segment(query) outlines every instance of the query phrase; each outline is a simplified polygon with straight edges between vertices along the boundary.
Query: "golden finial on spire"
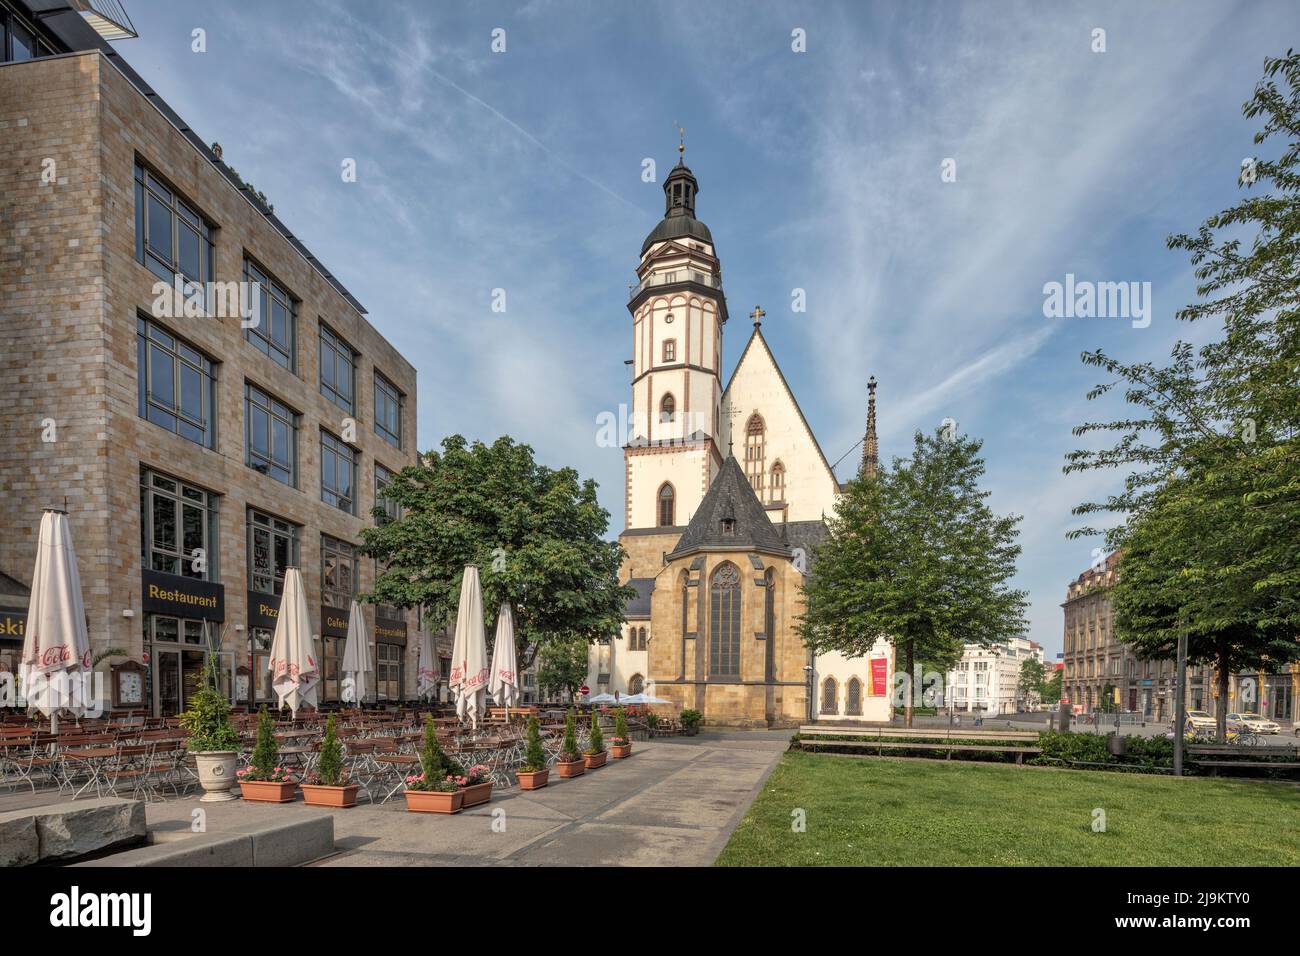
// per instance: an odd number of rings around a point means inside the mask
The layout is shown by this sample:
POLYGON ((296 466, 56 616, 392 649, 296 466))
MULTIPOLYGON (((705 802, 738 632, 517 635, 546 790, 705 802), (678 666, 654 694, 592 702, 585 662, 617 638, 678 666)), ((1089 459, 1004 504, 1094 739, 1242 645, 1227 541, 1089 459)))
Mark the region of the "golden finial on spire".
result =
POLYGON ((677 127, 679 134, 679 160, 684 160, 684 152, 685 148, 684 143, 684 127, 678 125, 677 127))

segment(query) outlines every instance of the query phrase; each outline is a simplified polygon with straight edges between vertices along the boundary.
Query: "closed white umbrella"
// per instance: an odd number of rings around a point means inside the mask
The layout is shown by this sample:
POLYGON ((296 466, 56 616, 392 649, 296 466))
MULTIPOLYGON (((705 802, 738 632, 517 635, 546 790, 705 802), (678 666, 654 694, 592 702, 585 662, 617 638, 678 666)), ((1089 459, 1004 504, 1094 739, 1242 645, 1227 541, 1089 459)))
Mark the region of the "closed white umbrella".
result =
POLYGON ((367 693, 367 685, 366 674, 373 670, 371 662, 371 646, 363 613, 358 602, 354 599, 351 604, 348 630, 342 664, 344 679, 340 694, 344 702, 356 703, 359 708, 367 693))
POLYGON ((520 698, 518 683, 516 647, 512 612, 508 603, 503 601, 497 620, 496 633, 492 661, 491 676, 488 689, 498 706, 509 707, 517 706, 520 698))
POLYGON ((19 671, 24 693, 29 704, 57 723, 57 710, 64 709, 79 717, 94 707, 93 692, 83 679, 90 673, 92 664, 81 585, 67 515, 60 510, 46 509, 40 527, 23 650, 19 671))
POLYGON ((417 696, 424 699, 431 699, 436 692, 437 683, 440 678, 440 664, 434 651, 432 634, 426 629, 421 629, 419 633, 419 654, 417 662, 417 696))
POLYGON ((288 706, 293 714, 303 705, 316 706, 320 673, 314 650, 305 593, 300 570, 293 567, 286 569, 284 587, 270 654, 268 667, 272 674, 272 685, 278 700, 278 707, 288 706))
POLYGON ((469 720, 476 729, 478 719, 485 711, 488 674, 481 592, 477 567, 468 564, 464 570, 454 640, 452 666, 449 681, 449 688, 455 701, 458 717, 469 720))

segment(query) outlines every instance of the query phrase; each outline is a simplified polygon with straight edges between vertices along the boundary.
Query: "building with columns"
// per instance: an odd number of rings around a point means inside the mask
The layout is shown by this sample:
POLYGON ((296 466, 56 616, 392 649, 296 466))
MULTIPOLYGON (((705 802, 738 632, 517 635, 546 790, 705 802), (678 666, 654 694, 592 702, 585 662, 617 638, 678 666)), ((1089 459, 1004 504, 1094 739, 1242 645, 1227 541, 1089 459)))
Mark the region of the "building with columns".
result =
MULTIPOLYGON (((847 719, 888 720, 892 648, 882 641, 864 658, 811 654, 796 633, 813 548, 822 538, 841 487, 763 335, 761 308, 751 313, 753 328, 739 361, 724 384, 721 364, 723 335, 729 316, 718 254, 709 228, 695 216, 699 182, 680 159, 664 181, 665 215, 644 240, 628 308, 632 325, 631 434, 625 446, 624 580, 636 589, 618 638, 592 647, 588 683, 595 692, 650 692, 681 707, 699 709, 709 723, 754 726, 790 726, 822 714, 847 719)), ((875 468, 874 379, 862 467, 875 468)))

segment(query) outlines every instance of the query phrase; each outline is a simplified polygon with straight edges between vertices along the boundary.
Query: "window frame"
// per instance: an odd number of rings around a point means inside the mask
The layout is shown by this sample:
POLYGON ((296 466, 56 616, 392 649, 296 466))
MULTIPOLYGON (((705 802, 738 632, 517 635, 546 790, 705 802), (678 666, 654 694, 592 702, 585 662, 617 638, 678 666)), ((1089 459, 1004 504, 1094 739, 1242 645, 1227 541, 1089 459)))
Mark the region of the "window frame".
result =
POLYGON ((183 286, 187 291, 194 283, 202 289, 205 312, 209 311, 210 299, 208 292, 215 268, 214 224, 151 167, 137 156, 134 163, 135 239, 135 258, 161 280, 172 286, 178 274, 183 280, 183 286), (151 198, 166 208, 170 226, 168 258, 164 259, 160 247, 151 242, 151 198), (199 241, 198 275, 191 275, 183 266, 181 248, 181 228, 189 229, 199 241))
POLYGON ((136 342, 138 415, 142 418, 204 448, 215 450, 217 445, 217 362, 207 354, 142 313, 137 313, 137 338, 136 342), (172 367, 172 389, 174 404, 169 405, 158 398, 154 389, 154 367, 153 358, 155 349, 170 358, 172 367), (200 417, 196 420, 184 410, 183 375, 186 369, 196 372, 200 380, 200 417), (197 430, 202 440, 182 430, 184 424, 197 430), (158 417, 169 417, 173 419, 171 428, 158 417), (152 414, 157 409, 158 418, 152 414), (194 356, 185 355, 186 350, 194 356))
POLYGON ((360 353, 322 320, 319 324, 319 336, 318 375, 321 394, 351 415, 356 414, 356 397, 357 369, 360 353), (338 366, 341 361, 346 362, 349 373, 348 389, 349 395, 343 396, 339 391, 337 382, 326 383, 325 378, 326 358, 327 354, 331 360, 332 376, 337 377, 338 366))
POLYGON ((142 568, 204 581, 221 581, 218 562, 220 548, 214 546, 220 535, 220 495, 147 466, 140 470, 140 543, 142 568), (199 511, 201 516, 201 540, 198 546, 203 552, 204 572, 195 574, 193 550, 186 542, 185 508, 199 511), (174 543, 169 547, 166 541, 160 542, 157 525, 157 502, 159 498, 173 502, 172 530, 174 543), (156 566, 155 555, 173 563, 166 567, 156 566))
POLYGON ((396 478, 396 473, 389 469, 376 459, 374 463, 374 509, 383 509, 385 516, 383 520, 376 519, 377 527, 391 522, 402 518, 402 511, 400 506, 397 502, 385 497, 381 492, 396 478), (381 472, 383 476, 381 481, 381 472))
POLYGON ((248 590, 257 593, 278 596, 283 594, 284 572, 288 567, 300 567, 300 534, 302 526, 251 506, 246 506, 248 583, 248 590), (265 531, 268 541, 267 553, 270 563, 270 575, 258 572, 255 557, 255 541, 258 531, 265 531), (280 567, 276 558, 277 550, 276 539, 287 539, 287 557, 284 567, 280 567), (259 586, 259 579, 269 578, 271 590, 259 586))
POLYGON ((739 679, 741 675, 741 646, 740 638, 743 613, 743 597, 741 592, 743 577, 738 566, 730 561, 723 561, 712 571, 709 581, 709 608, 710 640, 708 668, 709 679, 739 679))
POLYGON ((657 527, 675 527, 675 511, 676 499, 675 488, 671 482, 664 482, 660 487, 656 497, 656 507, 657 527), (667 508, 669 521, 665 524, 665 504, 667 508))
POLYGON ((402 448, 402 440, 405 394, 390 380, 375 368, 373 375, 374 381, 374 429, 376 434, 398 449, 402 448), (381 392, 387 400, 383 403, 385 407, 391 405, 396 414, 396 432, 390 430, 387 415, 381 415, 381 392))
POLYGON ((245 283, 258 285, 257 303, 259 310, 258 323, 244 328, 245 340, 277 364, 297 375, 297 332, 299 299, 276 277, 245 252, 243 262, 243 279, 245 283), (287 329, 287 345, 282 346, 274 340, 273 327, 273 305, 279 303, 285 310, 287 329))
POLYGON ((302 415, 269 392, 245 379, 244 411, 245 423, 245 464, 255 471, 294 489, 299 488, 299 434, 302 415), (274 459, 275 421, 282 421, 287 425, 289 434, 289 461, 287 465, 274 459), (266 454, 255 450, 253 443, 253 417, 252 410, 254 406, 267 415, 266 454), (288 481, 274 472, 276 467, 288 469, 288 481), (261 470, 254 460, 266 462, 267 470, 261 470), (260 396, 260 402, 255 396, 260 396))
POLYGON ((360 451, 322 427, 320 433, 320 500, 328 505, 353 516, 357 516, 359 502, 358 487, 360 451), (337 484, 328 484, 326 479, 328 458, 334 460, 333 481, 337 483, 340 475, 339 465, 344 462, 350 464, 349 487, 351 497, 345 497, 337 484), (346 508, 341 502, 347 502, 346 508))

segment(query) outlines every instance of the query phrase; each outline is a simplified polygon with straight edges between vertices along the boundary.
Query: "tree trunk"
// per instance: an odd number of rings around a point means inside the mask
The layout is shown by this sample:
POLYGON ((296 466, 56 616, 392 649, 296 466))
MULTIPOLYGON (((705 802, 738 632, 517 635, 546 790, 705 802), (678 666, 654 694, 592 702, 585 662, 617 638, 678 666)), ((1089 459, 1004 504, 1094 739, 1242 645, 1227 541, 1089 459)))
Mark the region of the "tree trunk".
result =
POLYGON ((1226 647, 1221 646, 1217 656, 1217 663, 1218 705, 1216 709, 1216 737, 1220 740, 1226 740, 1226 720, 1229 704, 1229 684, 1230 680, 1229 661, 1229 653, 1226 647))
POLYGON ((913 727, 913 697, 915 690, 913 686, 914 658, 914 641, 908 640, 906 644, 906 657, 905 662, 907 679, 907 690, 904 707, 905 713, 905 727, 909 728, 913 727))

